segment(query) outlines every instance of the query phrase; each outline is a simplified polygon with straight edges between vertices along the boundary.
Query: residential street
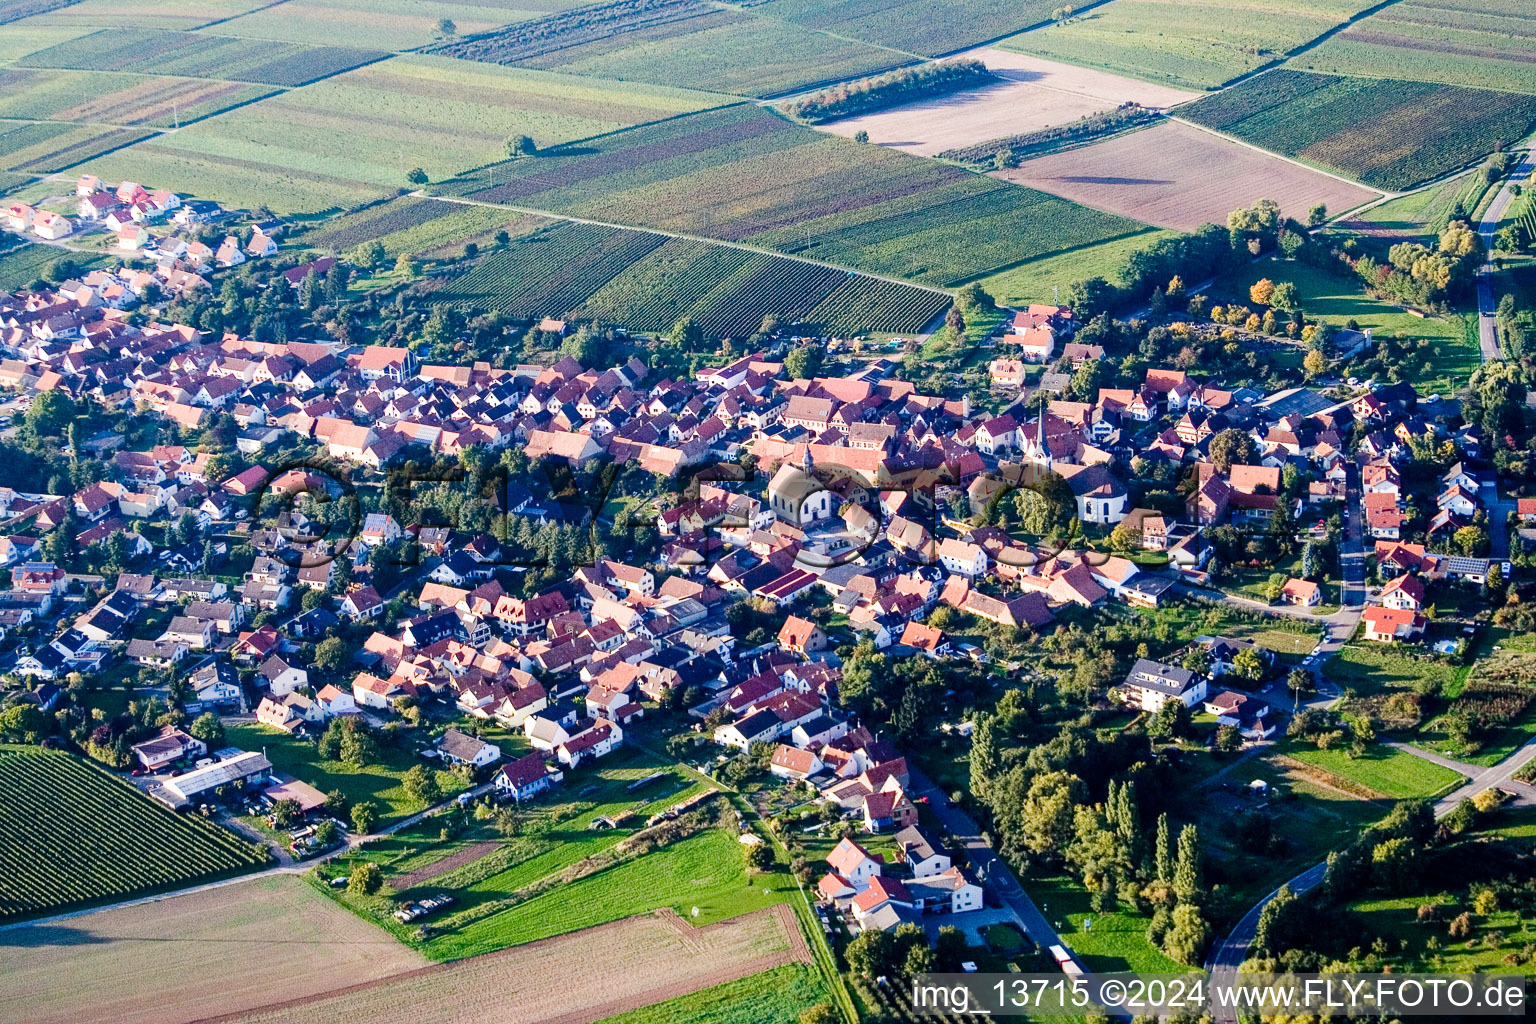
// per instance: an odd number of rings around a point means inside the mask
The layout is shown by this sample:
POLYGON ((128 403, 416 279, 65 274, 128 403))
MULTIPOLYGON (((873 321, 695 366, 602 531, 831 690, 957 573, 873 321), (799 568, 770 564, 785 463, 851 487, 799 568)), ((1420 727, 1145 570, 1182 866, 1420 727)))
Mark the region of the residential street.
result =
MULTIPOLYGON (((1502 348, 1498 339, 1494 315, 1498 299, 1493 290, 1493 266, 1490 258, 1478 272, 1477 281, 1480 343, 1484 362, 1503 358, 1502 348)), ((1512 186, 1528 180, 1532 167, 1531 152, 1522 153, 1518 163, 1488 207, 1478 228, 1486 250, 1491 254, 1494 234, 1513 197, 1512 186)))

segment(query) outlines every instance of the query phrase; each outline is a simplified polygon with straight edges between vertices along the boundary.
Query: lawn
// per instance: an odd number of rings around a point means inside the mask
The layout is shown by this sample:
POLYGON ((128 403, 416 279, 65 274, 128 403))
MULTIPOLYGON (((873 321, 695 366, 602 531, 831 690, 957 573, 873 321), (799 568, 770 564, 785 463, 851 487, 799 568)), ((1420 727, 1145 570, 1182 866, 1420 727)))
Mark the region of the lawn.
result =
MULTIPOLYGON (((229 744, 247 750, 263 751, 278 773, 290 775, 326 793, 340 789, 352 804, 370 800, 378 806, 381 827, 424 809, 425 805, 407 796, 400 780, 408 769, 420 762, 401 750, 383 747, 381 763, 355 768, 341 762, 321 760, 314 743, 265 725, 230 725, 225 731, 229 744)), ((466 787, 454 773, 437 770, 437 780, 445 794, 452 794, 466 787)))
POLYGON ((734 835, 716 827, 670 846, 562 886, 493 915, 430 939, 423 950, 435 960, 457 959, 580 929, 668 906, 699 926, 785 902, 798 893, 793 878, 784 870, 746 877, 744 849, 734 835))
POLYGON ((784 966, 605 1019, 598 1024, 784 1024, 797 1019, 802 1012, 826 999, 826 988, 815 968, 797 964, 784 966))
POLYGON ((1344 688, 1351 689, 1361 696, 1368 696, 1392 689, 1414 689, 1427 691, 1450 685, 1456 678, 1460 669, 1443 661, 1400 653, 1386 646, 1351 643, 1341 648, 1337 655, 1324 665, 1324 675, 1344 688))
POLYGON ((1408 378, 1421 393, 1453 394, 1466 385, 1481 360, 1474 327, 1469 337, 1466 317, 1455 315, 1444 318, 1417 317, 1402 308, 1364 295, 1360 279, 1344 274, 1336 274, 1310 264, 1273 258, 1251 265, 1217 280, 1210 291, 1212 303, 1238 302, 1250 306, 1249 287, 1263 277, 1276 283, 1293 282, 1301 294, 1301 306, 1306 318, 1342 329, 1352 320, 1378 337, 1389 335, 1407 339, 1425 339, 1429 344, 1423 355, 1428 368, 1408 378))
POLYGON ((1460 774, 1416 756, 1378 743, 1369 747, 1363 757, 1352 757, 1348 749, 1336 748, 1325 750, 1297 743, 1285 743, 1280 747, 1286 755, 1391 798, 1404 799, 1438 796, 1454 788, 1464 780, 1460 774))
POLYGON ((1142 915, 1119 912, 1093 913, 1089 895, 1078 882, 1066 876, 1030 876, 1020 881, 1041 912, 1056 928, 1064 943, 1078 955, 1091 973, 1110 972, 1177 973, 1190 970, 1169 958, 1145 938, 1149 920, 1142 915))
MULTIPOLYGON (((1197 823, 1208 854, 1208 876, 1228 893, 1227 905, 1242 908, 1354 837, 1361 828, 1380 818, 1388 810, 1384 803, 1332 785, 1332 777, 1308 764, 1285 760, 1268 751, 1260 756, 1248 758, 1215 785, 1201 789, 1187 788, 1189 796, 1177 809, 1177 816, 1197 823), (1269 816, 1280 845, 1262 849, 1244 848, 1233 825, 1242 813, 1261 811, 1269 816), (1248 784, 1257 778, 1270 786, 1271 799, 1265 804, 1248 797, 1248 784)), ((1194 755, 1186 751, 1180 757, 1187 760, 1194 755)))
POLYGON ((1124 285, 1123 273, 1130 255, 1178 233, 1170 230, 1150 229, 1144 231, 1051 256, 1031 260, 981 279, 982 286, 1001 303, 1015 306, 1028 303, 1057 303, 1073 282, 1099 276, 1113 284, 1124 285))

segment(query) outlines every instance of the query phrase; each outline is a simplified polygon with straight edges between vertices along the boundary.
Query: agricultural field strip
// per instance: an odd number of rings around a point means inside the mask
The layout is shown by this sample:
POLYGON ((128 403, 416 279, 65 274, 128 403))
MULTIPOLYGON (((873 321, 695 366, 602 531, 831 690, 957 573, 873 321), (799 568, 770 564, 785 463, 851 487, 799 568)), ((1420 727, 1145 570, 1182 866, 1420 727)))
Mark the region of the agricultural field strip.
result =
POLYGON ((459 204, 505 209, 512 212, 535 215, 568 222, 624 230, 641 231, 666 237, 714 244, 779 258, 792 260, 858 275, 892 284, 915 288, 941 295, 953 294, 947 289, 812 258, 778 251, 744 242, 731 241, 640 225, 617 223, 556 213, 547 210, 459 197, 430 195, 416 190, 411 196, 459 204))

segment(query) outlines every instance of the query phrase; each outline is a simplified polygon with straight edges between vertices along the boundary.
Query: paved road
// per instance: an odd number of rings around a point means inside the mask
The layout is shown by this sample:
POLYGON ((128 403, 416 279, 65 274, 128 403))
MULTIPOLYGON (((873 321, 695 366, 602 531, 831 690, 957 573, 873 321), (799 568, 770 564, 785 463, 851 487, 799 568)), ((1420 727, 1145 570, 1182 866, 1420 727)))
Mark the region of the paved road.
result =
POLYGON ((1479 271, 1477 277, 1480 340, 1482 357, 1485 362, 1503 358, 1494 317, 1497 301, 1493 286, 1492 244, 1494 234, 1513 197, 1512 185, 1528 180, 1532 169, 1532 158, 1529 151, 1520 155, 1519 163, 1490 203, 1479 226, 1479 232, 1490 258, 1479 271))
MULTIPOLYGON (((1529 787, 1522 783, 1512 783, 1511 778, 1518 770, 1536 758, 1536 736, 1497 764, 1487 767, 1467 765, 1405 744, 1392 743, 1394 747, 1462 772, 1470 777, 1466 783, 1437 800, 1432 807, 1437 818, 1448 814, 1462 801, 1488 789, 1502 786, 1515 790, 1521 799, 1528 798, 1529 787)), ((1246 959, 1256 931, 1257 922, 1264 907, 1279 892, 1278 888, 1254 905, 1220 944, 1213 948, 1205 966, 1213 975, 1213 981, 1230 983, 1242 961, 1246 959)), ((1305 892, 1322 881, 1326 872, 1326 861, 1314 865, 1285 883, 1295 893, 1305 892)), ((1232 1024, 1236 1017, 1229 1015, 1217 1015, 1217 1024, 1232 1024)))

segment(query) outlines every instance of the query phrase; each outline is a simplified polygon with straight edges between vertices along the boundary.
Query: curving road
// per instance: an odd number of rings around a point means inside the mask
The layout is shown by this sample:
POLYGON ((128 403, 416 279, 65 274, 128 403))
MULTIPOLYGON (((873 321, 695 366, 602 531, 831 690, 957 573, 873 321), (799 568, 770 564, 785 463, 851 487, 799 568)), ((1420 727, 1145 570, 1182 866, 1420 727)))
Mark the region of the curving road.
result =
POLYGON ((1494 315, 1497 303, 1493 285, 1494 273, 1492 262, 1492 248, 1494 235, 1513 197, 1512 187, 1529 179, 1532 169, 1532 157, 1530 151, 1520 154, 1518 163, 1488 207, 1479 225, 1479 232, 1489 259, 1478 272, 1477 283, 1480 343, 1483 361, 1488 362, 1503 358, 1494 315))

